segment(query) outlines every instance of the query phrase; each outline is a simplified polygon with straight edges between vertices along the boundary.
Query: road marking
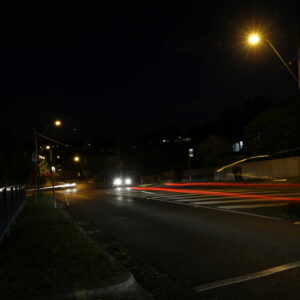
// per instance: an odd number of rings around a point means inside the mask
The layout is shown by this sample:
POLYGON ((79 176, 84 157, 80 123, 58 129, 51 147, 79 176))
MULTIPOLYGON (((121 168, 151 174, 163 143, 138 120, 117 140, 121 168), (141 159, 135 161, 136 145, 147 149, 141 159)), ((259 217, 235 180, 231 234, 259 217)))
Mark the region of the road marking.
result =
POLYGON ((162 195, 157 194, 156 196, 153 196, 153 198, 168 198, 181 197, 179 198, 184 197, 199 197, 199 194, 190 194, 189 196, 185 194, 179 193, 178 194, 176 193, 172 194, 160 194, 162 195))
MULTIPOLYGON (((178 205, 182 205, 190 207, 194 207, 206 209, 219 211, 222 212, 235 214, 261 218, 274 220, 279 221, 283 221, 283 219, 281 218, 264 215, 262 215, 246 212, 239 211, 233 210, 224 209, 216 207, 200 205, 195 206, 189 203, 176 202, 174 201, 166 200, 162 199, 158 200, 155 199, 154 201, 159 201, 173 204, 178 205)), ((145 198, 149 200, 154 200, 150 198, 145 198)))
POLYGON ((214 191, 223 192, 229 192, 227 191, 236 192, 249 193, 253 194, 266 193, 273 193, 280 192, 282 191, 270 190, 263 190, 257 191, 259 190, 242 189, 213 189, 214 191))
POLYGON ((194 202, 193 200, 193 204, 213 204, 230 203, 234 203, 257 202, 274 202, 274 200, 268 199, 261 199, 263 200, 255 199, 242 199, 236 200, 232 198, 231 198, 227 200, 208 201, 204 201, 194 202), (231 199, 233 200, 230 200, 231 199))
MULTIPOLYGON (((246 212, 233 210, 225 209, 219 207, 215 207, 202 205, 194 205, 190 203, 185 203, 177 201, 174 201, 162 199, 156 198, 158 199, 152 199, 154 198, 144 195, 143 194, 143 198, 146 198, 147 200, 151 200, 164 202, 174 204, 185 205, 185 206, 201 208, 206 209, 214 210, 222 212, 248 216, 261 218, 274 220, 279 221, 283 221, 283 219, 281 218, 264 215, 262 215, 246 212)), ((220 196, 211 196, 213 197, 220 198, 220 196)), ((112 194, 117 194, 115 193, 109 192, 112 194)), ((228 197, 231 198, 233 197, 228 197)))
MULTIPOLYGON (((167 196, 171 198, 181 199, 196 198, 200 198, 202 197, 198 195, 200 194, 192 195, 192 194, 190 195, 180 195, 173 197, 171 196, 173 195, 167 196)), ((214 197, 221 197, 219 196, 211 196, 214 197)))
MULTIPOLYGON (((202 197, 204 198, 199 197, 194 199, 189 198, 185 199, 175 199, 177 203, 178 202, 194 202, 199 200, 199 202, 202 201, 200 202, 205 201, 203 202, 207 201, 207 202, 208 203, 212 202, 215 199, 228 199, 228 200, 225 200, 224 203, 225 202, 229 201, 229 199, 234 199, 232 198, 234 197, 228 196, 229 197, 216 196, 212 196, 210 197, 202 197), (210 200, 208 201, 206 200, 210 200)), ((221 204, 222 203, 224 202, 222 200, 221 204)))
POLYGON ((155 194, 157 193, 145 191, 141 191, 142 193, 151 194, 155 194))
POLYGON ((194 288, 199 293, 207 290, 214 289, 220 287, 239 283, 264 277, 277 273, 291 269, 295 268, 300 267, 300 261, 296 261, 294 262, 293 262, 278 266, 261 271, 254 273, 246 275, 243 275, 227 279, 214 282, 206 284, 200 285, 194 288))
POLYGON ((270 204, 259 204, 243 205, 230 205, 222 206, 218 206, 218 208, 229 209, 239 209, 248 208, 265 207, 270 207, 281 206, 285 206, 289 204, 287 203, 274 203, 270 204))

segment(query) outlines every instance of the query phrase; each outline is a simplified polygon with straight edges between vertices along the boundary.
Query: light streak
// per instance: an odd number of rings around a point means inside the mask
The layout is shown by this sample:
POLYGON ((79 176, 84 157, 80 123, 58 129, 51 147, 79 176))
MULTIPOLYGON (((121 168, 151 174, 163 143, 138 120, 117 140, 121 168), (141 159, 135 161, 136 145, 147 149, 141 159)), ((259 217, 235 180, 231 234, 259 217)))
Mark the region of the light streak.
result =
POLYGON ((271 156, 269 155, 261 155, 257 156, 254 156, 243 159, 235 162, 228 165, 224 166, 216 171, 217 172, 219 173, 220 172, 227 168, 235 165, 246 161, 252 159, 261 158, 265 158, 271 156))
POLYGON ((240 198, 257 199, 265 199, 279 201, 300 201, 300 198, 280 197, 273 196, 257 195, 249 194, 245 194, 230 192, 221 192, 205 190, 194 190, 184 189, 166 188, 162 188, 150 187, 146 188, 138 187, 132 187, 132 189, 137 190, 158 191, 173 192, 191 194, 211 195, 218 196, 227 196, 240 198))
POLYGON ((231 187, 270 187, 275 188, 273 187, 288 188, 299 188, 300 184, 277 183, 234 183, 214 182, 194 182, 192 183, 166 183, 163 185, 170 186, 212 186, 231 187))

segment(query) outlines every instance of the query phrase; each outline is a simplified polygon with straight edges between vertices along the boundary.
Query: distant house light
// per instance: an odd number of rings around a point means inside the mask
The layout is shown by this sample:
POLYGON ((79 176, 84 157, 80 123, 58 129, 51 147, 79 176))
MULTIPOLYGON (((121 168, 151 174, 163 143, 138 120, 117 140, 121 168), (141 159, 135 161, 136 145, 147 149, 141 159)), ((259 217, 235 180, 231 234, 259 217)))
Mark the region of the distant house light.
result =
POLYGON ((187 142, 191 141, 191 138, 188 137, 186 138, 181 139, 185 142, 187 142))
POLYGON ((245 148, 244 143, 243 141, 241 141, 234 143, 232 146, 232 148, 234 152, 238 152, 243 150, 245 148))

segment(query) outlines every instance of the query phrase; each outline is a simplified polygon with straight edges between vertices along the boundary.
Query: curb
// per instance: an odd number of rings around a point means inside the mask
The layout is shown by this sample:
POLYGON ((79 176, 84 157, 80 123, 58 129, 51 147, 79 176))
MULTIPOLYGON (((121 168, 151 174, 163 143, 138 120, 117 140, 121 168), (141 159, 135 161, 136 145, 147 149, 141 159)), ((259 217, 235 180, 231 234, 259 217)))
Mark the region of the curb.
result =
POLYGON ((66 293, 43 296, 30 298, 30 299, 35 300, 54 300, 65 299, 82 300, 86 300, 90 297, 95 297, 107 295, 119 295, 138 285, 134 277, 131 273, 127 273, 121 277, 120 282, 115 284, 98 288, 93 289, 81 290, 66 293))

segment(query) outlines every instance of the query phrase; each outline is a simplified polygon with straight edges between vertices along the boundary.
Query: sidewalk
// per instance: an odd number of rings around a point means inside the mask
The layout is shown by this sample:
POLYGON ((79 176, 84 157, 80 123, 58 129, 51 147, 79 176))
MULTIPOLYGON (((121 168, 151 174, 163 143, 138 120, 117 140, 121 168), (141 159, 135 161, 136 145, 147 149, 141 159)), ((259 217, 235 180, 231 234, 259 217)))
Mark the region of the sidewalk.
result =
POLYGON ((0 244, 0 271, 2 275, 0 279, 0 299, 96 299, 104 295, 104 299, 125 299, 122 294, 136 295, 132 299, 146 299, 142 295, 144 291, 140 288, 131 274, 127 272, 110 256, 101 249, 80 230, 70 216, 58 206, 56 210, 45 194, 37 205, 29 199, 22 215, 13 229, 11 235, 0 244))

